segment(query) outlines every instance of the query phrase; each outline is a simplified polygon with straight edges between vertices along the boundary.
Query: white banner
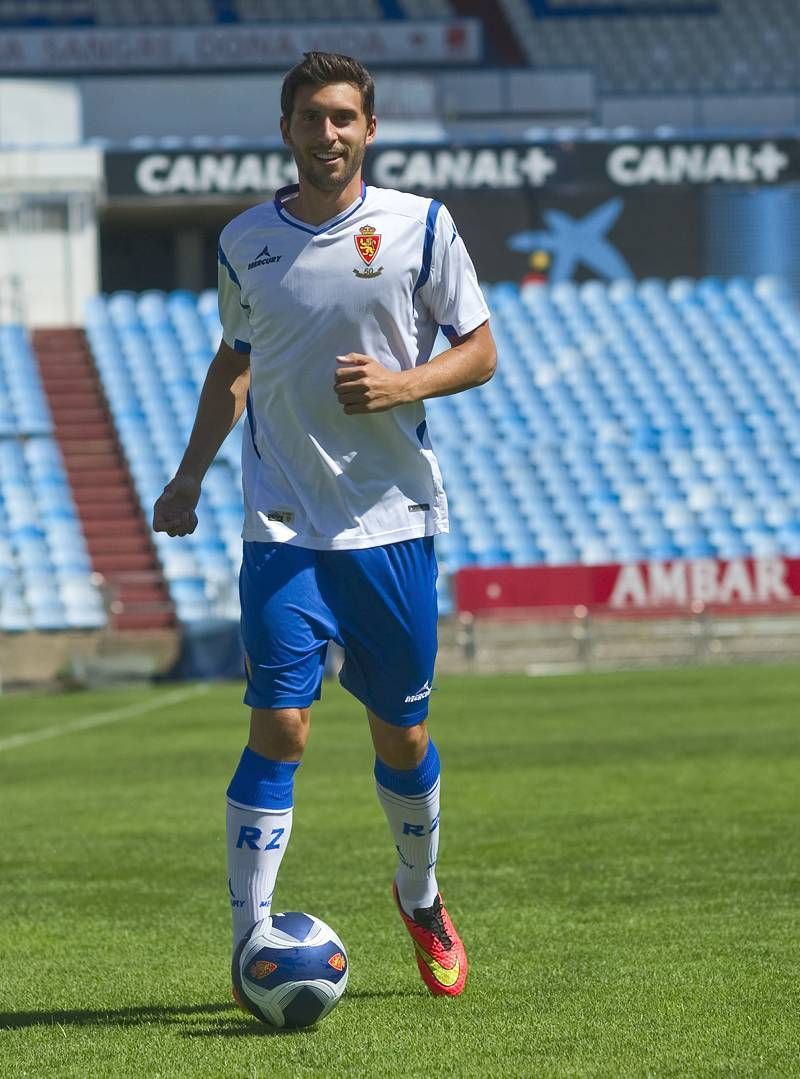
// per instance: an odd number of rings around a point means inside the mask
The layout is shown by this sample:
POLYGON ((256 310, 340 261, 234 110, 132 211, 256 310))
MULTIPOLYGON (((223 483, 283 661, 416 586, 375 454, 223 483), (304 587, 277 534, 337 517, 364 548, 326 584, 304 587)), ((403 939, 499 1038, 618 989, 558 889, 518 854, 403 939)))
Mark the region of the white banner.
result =
POLYGON ((240 24, 235 26, 117 29, 74 28, 0 32, 0 75, 184 70, 289 68, 301 59, 304 51, 317 50, 340 52, 356 57, 367 65, 380 63, 409 64, 432 63, 461 64, 479 61, 483 54, 480 22, 474 18, 443 21, 345 21, 310 24, 240 24))

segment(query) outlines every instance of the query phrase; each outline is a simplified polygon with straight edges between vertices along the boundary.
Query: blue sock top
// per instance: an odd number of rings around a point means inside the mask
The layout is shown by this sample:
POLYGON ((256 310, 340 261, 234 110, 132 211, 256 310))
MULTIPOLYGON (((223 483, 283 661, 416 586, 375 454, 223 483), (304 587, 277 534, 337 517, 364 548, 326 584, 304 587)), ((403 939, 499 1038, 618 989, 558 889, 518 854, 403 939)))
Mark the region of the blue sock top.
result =
POLYGON ((392 768, 376 756, 374 774, 378 784, 388 790, 403 796, 412 796, 424 794, 433 787, 440 774, 440 759, 433 740, 429 740, 427 751, 421 762, 416 768, 408 770, 400 770, 392 768))
POLYGON ((227 791, 228 798, 242 805, 265 809, 287 809, 293 806, 293 786, 294 774, 300 763, 270 760, 245 747, 236 770, 227 791))

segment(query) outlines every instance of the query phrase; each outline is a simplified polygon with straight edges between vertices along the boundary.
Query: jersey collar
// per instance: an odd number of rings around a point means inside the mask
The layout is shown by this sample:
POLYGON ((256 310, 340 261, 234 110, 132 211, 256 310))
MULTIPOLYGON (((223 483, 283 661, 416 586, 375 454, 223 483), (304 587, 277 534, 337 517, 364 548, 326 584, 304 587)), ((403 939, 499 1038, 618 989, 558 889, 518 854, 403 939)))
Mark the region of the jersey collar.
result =
POLYGON ((274 204, 279 217, 287 224, 302 231, 315 235, 322 233, 345 220, 359 209, 365 200, 367 191, 365 183, 362 179, 360 195, 351 205, 339 214, 315 227, 300 221, 287 212, 283 204, 299 193, 299 184, 293 184, 282 188, 277 191, 274 198, 274 204))

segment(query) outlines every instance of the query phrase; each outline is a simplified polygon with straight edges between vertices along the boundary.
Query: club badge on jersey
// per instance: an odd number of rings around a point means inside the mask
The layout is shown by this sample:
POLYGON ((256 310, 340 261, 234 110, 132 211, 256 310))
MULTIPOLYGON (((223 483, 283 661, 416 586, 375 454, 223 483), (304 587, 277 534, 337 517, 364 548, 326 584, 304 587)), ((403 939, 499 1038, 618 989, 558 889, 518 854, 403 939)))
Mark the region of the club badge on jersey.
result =
POLYGON ((381 234, 377 233, 375 228, 369 224, 359 228, 359 234, 354 236, 355 245, 359 255, 368 268, 364 270, 353 268, 354 275, 362 279, 367 279, 379 276, 383 270, 382 266, 376 269, 371 266, 381 245, 381 234))

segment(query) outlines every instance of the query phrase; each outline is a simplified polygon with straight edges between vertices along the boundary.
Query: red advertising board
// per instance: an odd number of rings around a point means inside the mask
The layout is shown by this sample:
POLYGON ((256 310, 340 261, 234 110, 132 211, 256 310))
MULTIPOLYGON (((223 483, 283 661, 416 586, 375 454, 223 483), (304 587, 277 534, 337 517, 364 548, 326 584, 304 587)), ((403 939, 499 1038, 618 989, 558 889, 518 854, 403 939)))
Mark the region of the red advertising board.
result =
POLYGON ((676 613, 707 608, 777 610, 800 606, 800 560, 776 556, 762 558, 678 560, 665 563, 637 563, 625 565, 463 568, 455 576, 455 596, 458 612, 487 614, 518 609, 584 608, 605 613, 676 613))

